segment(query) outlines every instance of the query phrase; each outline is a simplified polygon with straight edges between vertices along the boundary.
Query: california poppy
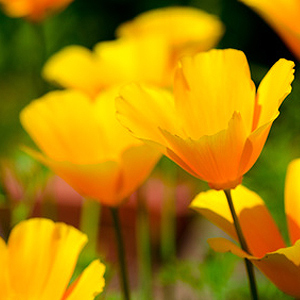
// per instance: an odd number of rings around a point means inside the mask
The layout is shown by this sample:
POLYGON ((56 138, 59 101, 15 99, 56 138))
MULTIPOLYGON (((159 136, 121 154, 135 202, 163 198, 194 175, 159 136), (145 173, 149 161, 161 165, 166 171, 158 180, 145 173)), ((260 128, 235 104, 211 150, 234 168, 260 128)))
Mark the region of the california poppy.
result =
POLYGON ((294 77, 293 62, 281 59, 272 67, 262 81, 257 91, 250 77, 250 71, 245 55, 240 51, 232 49, 213 50, 182 58, 176 70, 173 93, 160 89, 134 83, 123 86, 116 102, 119 121, 134 135, 159 150, 191 174, 208 182, 212 189, 231 189, 241 183, 243 175, 251 168, 259 156, 267 137, 272 124, 279 114, 278 109, 283 100, 291 91, 291 83, 294 77))
POLYGON ((21 299, 28 300, 32 299, 49 300, 71 300, 92 299, 103 290, 105 283, 103 276, 105 271, 105 266, 98 260, 93 261, 73 283, 68 287, 76 265, 78 257, 82 249, 87 242, 87 236, 75 228, 63 223, 56 223, 47 219, 35 218, 18 223, 12 230, 7 245, 1 237, 0 240, 0 264, 1 268, 0 283, 1 291, 0 300, 15 299, 21 299))

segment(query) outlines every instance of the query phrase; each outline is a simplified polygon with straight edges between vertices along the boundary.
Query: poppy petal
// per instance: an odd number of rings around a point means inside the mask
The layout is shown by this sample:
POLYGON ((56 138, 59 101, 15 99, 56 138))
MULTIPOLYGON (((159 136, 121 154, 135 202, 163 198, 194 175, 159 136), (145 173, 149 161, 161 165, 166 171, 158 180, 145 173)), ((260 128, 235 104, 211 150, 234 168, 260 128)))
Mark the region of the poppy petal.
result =
POLYGON ((286 176, 285 187, 285 209, 290 239, 292 244, 293 244, 300 239, 300 219, 299 221, 300 212, 300 159, 296 159, 291 162, 288 167, 286 176))
MULTIPOLYGON (((235 209, 239 219, 242 230, 251 253, 258 257, 264 256, 267 252, 271 252, 286 246, 275 223, 261 198, 254 192, 242 186, 237 186, 232 192, 232 197, 235 209)), ((222 229, 237 241, 237 237, 232 218, 224 192, 220 191, 209 190, 209 191, 201 193, 191 202, 191 207, 213 223, 222 229)))

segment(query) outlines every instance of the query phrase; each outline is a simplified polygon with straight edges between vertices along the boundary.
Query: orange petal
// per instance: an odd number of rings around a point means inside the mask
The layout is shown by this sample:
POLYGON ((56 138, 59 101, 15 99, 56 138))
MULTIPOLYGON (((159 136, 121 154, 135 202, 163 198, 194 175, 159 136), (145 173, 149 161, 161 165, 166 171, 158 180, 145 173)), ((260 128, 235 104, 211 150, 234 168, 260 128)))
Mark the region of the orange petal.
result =
POLYGON ((300 4, 298 0, 287 0, 289 1, 275 0, 271 1, 265 0, 239 0, 249 6, 259 14, 267 22, 272 26, 286 43, 293 53, 300 59, 300 48, 299 44, 300 38, 300 29, 299 18, 300 4))
POLYGON ((270 122, 258 128, 253 132, 250 135, 247 139, 245 143, 243 151, 241 156, 239 168, 239 172, 240 174, 244 174, 250 170, 257 160, 264 146, 266 141, 273 122, 274 121, 270 121, 270 122))
POLYGON ((290 239, 293 245, 300 237, 300 222, 299 218, 300 214, 300 159, 296 159, 289 164, 286 176, 285 189, 285 209, 290 239))
POLYGON ((123 179, 121 188, 119 198, 125 199, 135 191, 144 181, 149 175, 160 158, 162 154, 151 147, 147 145, 139 145, 141 146, 132 147, 126 150, 122 156, 121 169, 123 179))
POLYGON ((294 78, 294 62, 283 59, 281 59, 275 63, 265 76, 261 82, 258 89, 257 94, 257 103, 260 112, 257 117, 257 119, 253 122, 258 124, 254 129, 272 121, 278 116, 278 109, 282 102, 291 91, 291 84, 294 78))
MULTIPOLYGON (((257 194, 242 186, 237 186, 232 192, 232 197, 235 209, 239 219, 241 226, 244 235, 251 253, 258 257, 262 257, 268 252, 274 251, 285 246, 284 242, 276 225, 265 205, 263 201, 257 194)), ((195 198, 191 204, 191 208, 195 210, 222 229, 237 241, 237 237, 232 218, 225 195, 222 191, 218 191, 210 190, 210 191, 201 193, 195 198)))
POLYGON ((213 135, 228 127, 228 123, 235 111, 241 114, 247 134, 250 134, 252 126, 254 109, 255 93, 255 87, 250 76, 250 72, 247 60, 243 52, 231 49, 213 50, 203 53, 199 53, 193 56, 186 56, 181 59, 181 65, 177 68, 174 83, 174 93, 177 111, 181 118, 181 125, 185 130, 187 135, 196 140, 205 135, 213 135))
POLYGON ((185 139, 178 137, 180 136, 173 135, 165 131, 162 132, 169 144, 168 149, 168 156, 183 167, 185 167, 171 154, 173 153, 183 161, 188 166, 187 171, 197 175, 196 176, 208 182, 212 188, 221 189, 233 188, 241 182, 241 178, 243 174, 238 174, 239 165, 244 145, 246 139, 246 135, 243 121, 239 113, 234 113, 228 125, 228 129, 211 136, 202 136, 199 140, 185 139))
POLYGON ((83 165, 74 164, 67 162, 58 162, 50 159, 31 149, 25 148, 25 151, 32 156, 46 165, 62 178, 80 194, 85 197, 88 197, 97 200, 103 204, 111 206, 119 205, 125 199, 119 199, 118 196, 120 192, 121 179, 120 170, 120 163, 112 161, 107 161, 99 164, 83 165))
POLYGON ((220 238, 212 239, 208 241, 210 245, 215 251, 222 252, 231 252, 236 255, 243 258, 247 258, 251 260, 255 266, 259 268, 277 287, 285 293, 292 296, 297 298, 300 297, 300 291, 299 287, 300 277, 300 241, 296 242, 294 246, 280 249, 276 251, 270 253, 266 253, 265 257, 259 258, 250 256, 243 251, 236 245, 226 239, 220 238))

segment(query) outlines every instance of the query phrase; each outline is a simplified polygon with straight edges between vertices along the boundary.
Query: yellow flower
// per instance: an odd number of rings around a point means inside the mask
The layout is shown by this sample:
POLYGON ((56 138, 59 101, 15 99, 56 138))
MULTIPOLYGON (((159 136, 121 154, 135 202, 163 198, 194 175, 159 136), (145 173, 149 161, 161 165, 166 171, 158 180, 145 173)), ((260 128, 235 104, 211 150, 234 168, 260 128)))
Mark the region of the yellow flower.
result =
POLYGON ((31 21, 36 22, 42 21, 45 17, 52 13, 65 9, 73 0, 0 0, 0 5, 1 3, 3 9, 9 16, 14 17, 23 17, 31 21))
POLYGON ((159 158, 161 154, 133 137, 116 121, 114 97, 117 90, 113 89, 102 93, 93 101, 83 93, 71 90, 51 92, 30 104, 22 111, 20 116, 22 125, 42 151, 43 155, 32 150, 27 151, 48 166, 82 195, 92 198, 110 206, 118 206, 140 185, 149 174, 159 158))
POLYGON ((46 79, 55 82, 64 87, 78 89, 94 96, 106 87, 115 84, 133 81, 139 81, 162 86, 170 85, 173 77, 173 71, 178 58, 182 55, 200 50, 207 50, 217 44, 223 32, 223 25, 217 18, 199 10, 191 8, 176 7, 156 10, 143 14, 132 21, 120 26, 117 32, 121 37, 113 41, 97 43, 93 52, 81 46, 70 46, 57 53, 46 63, 43 74, 46 79), (135 28, 139 28, 142 30, 137 32, 135 28))
POLYGON ((297 0, 275 0, 271 1, 267 0, 239 0, 249 6, 261 16, 279 35, 299 60, 300 60, 300 25, 299 21, 300 15, 300 2, 297 0))
POLYGON ((218 43, 224 32, 224 26, 218 18, 203 11, 192 7, 166 7, 149 11, 141 14, 132 20, 120 25, 117 29, 116 34, 120 37, 128 37, 140 39, 147 36, 158 38, 165 42, 168 55, 165 64, 165 85, 169 85, 172 79, 171 75, 179 58, 184 55, 193 54, 200 51, 206 51, 212 48, 218 43))
POLYGON ((81 46, 68 46, 53 56, 45 65, 43 71, 43 76, 46 80, 54 82, 63 87, 75 89, 86 93, 94 98, 97 94, 110 86, 126 82, 137 81, 137 80, 160 85, 162 80, 162 76, 167 55, 165 43, 160 39, 153 37, 146 37, 139 39, 118 39, 113 41, 101 42, 96 45, 93 51, 81 46))
POLYGON ((117 103, 118 120, 137 137, 157 148, 167 156, 193 175, 208 182, 213 189, 231 189, 241 183, 243 175, 251 168, 257 159, 263 147, 273 122, 279 114, 278 109, 281 103, 291 90, 290 84, 293 79, 293 62, 281 59, 273 66, 262 81, 256 94, 245 55, 241 51, 230 49, 225 50, 212 50, 208 52, 184 57, 177 68, 174 83, 174 95, 165 91, 136 84, 127 85, 122 88, 117 103))
MULTIPOLYGON (((242 230, 251 254, 246 253, 235 244, 224 238, 213 238, 208 241, 211 247, 216 251, 221 252, 225 252, 229 251, 240 257, 249 259, 280 289, 284 292, 294 297, 300 297, 300 229, 300 159, 292 161, 289 166, 287 174, 285 190, 285 209, 290 238, 292 246, 287 247, 276 225, 262 199, 255 193, 242 186, 238 186, 235 190, 232 191, 233 200, 242 230)), ((192 202, 190 207, 194 209, 226 232, 236 241, 238 241, 233 221, 226 199, 225 194, 221 191, 215 191, 212 190, 199 194, 192 202)))
POLYGON ((98 260, 93 261, 73 283, 68 287, 70 281, 80 252, 87 242, 87 236, 71 226, 61 223, 55 223, 47 219, 40 219, 36 218, 21 222, 12 229, 7 245, 1 237, 0 240, 0 264, 1 268, 0 279, 0 300, 30 300, 34 299, 45 300, 73 300, 92 299, 102 291, 105 283, 103 277, 105 270, 105 266, 98 260))

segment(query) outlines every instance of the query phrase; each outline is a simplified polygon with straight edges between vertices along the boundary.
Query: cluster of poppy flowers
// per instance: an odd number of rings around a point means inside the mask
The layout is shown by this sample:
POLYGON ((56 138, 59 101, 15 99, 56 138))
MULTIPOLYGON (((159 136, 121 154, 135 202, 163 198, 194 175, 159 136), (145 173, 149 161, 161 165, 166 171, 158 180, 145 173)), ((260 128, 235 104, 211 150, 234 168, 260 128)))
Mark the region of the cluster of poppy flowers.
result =
MULTIPOLYGON (((243 52, 233 49, 211 50, 218 42, 224 31, 222 23, 215 17, 193 8, 175 7, 155 10, 145 13, 119 27, 116 32, 117 37, 115 41, 99 42, 92 51, 80 46, 69 46, 53 56, 46 64, 43 71, 43 77, 60 85, 66 90, 50 92, 25 107, 20 115, 22 125, 43 153, 25 147, 28 153, 46 165, 67 182, 84 197, 88 197, 110 207, 117 208, 143 183, 163 153, 195 177, 208 182, 212 190, 201 193, 193 200, 191 207, 238 240, 233 218, 227 205, 225 194, 218 190, 232 191, 234 205, 249 251, 240 248, 235 244, 224 239, 212 239, 208 242, 215 251, 229 251, 252 262, 282 291, 295 297, 300 297, 299 241, 300 229, 297 200, 300 193, 297 180, 300 166, 300 161, 296 160, 290 165, 286 185, 286 211, 292 246, 286 246, 263 201, 259 196, 241 185, 244 174, 254 165, 262 150, 281 103, 291 91, 291 83, 294 78, 294 63, 285 59, 278 60, 264 77, 257 90, 252 80, 247 60, 243 52)), ((34 219, 19 224, 14 228, 7 246, 1 241, 2 264, 5 271, 9 268, 14 271, 2 272, 1 285, 8 296, 28 295, 28 299, 37 295, 39 299, 90 299, 102 290, 104 267, 99 261, 93 262, 76 281, 67 288, 79 252, 87 238, 75 229, 64 224, 55 224, 48 220, 34 219), (15 273, 15 265, 24 266, 24 271, 15 273), (36 288, 27 282, 33 279, 36 288), (52 288, 59 281, 61 287, 52 288), (71 263, 67 266, 66 257, 71 263), (55 248, 51 252, 49 245, 55 248), (21 254, 16 249, 23 249, 21 254)), ((41 20, 47 11, 65 7, 72 1, 42 1, 34 8, 35 1, 0 1, 11 16, 23 16, 33 21, 41 20)), ((298 37, 290 28, 291 24, 275 26, 293 49, 298 37)), ((273 13, 266 1, 245 1, 251 4, 273 24, 273 13)))

